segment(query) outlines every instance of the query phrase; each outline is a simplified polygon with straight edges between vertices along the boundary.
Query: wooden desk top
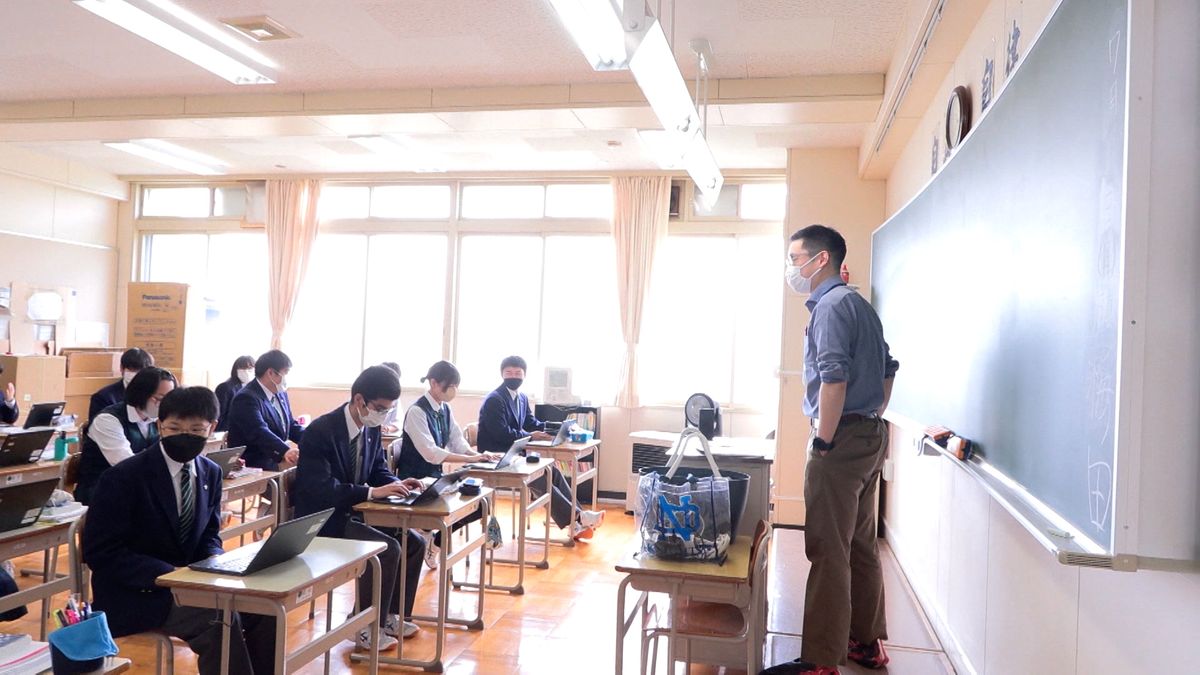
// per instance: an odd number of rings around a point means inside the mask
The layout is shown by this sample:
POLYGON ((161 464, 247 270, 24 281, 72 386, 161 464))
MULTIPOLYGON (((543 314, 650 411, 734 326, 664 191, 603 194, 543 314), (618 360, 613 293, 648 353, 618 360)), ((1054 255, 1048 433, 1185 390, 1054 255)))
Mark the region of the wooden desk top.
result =
POLYGON ((553 465, 555 460, 551 458, 543 457, 537 462, 532 463, 528 462, 522 457, 518 457, 508 466, 499 470, 476 469, 464 468, 469 477, 487 478, 496 476, 513 477, 522 477, 537 473, 553 465))
MULTIPOLYGON (((703 581, 731 583, 746 582, 750 579, 750 555, 752 538, 748 536, 738 536, 729 549, 726 562, 722 565, 705 562, 685 562, 665 561, 639 554, 625 556, 614 568, 619 572, 632 575, 647 575, 703 581)), ((635 535, 629 542, 629 549, 636 550, 640 549, 640 538, 635 535)))
POLYGON ((60 472, 63 461, 46 460, 30 463, 24 463, 12 466, 0 468, 0 480, 7 476, 22 474, 41 470, 52 469, 60 472))
POLYGON ((527 445, 525 450, 536 452, 544 456, 559 454, 568 455, 585 454, 597 449, 602 443, 601 439, 594 438, 585 443, 581 443, 567 442, 555 447, 536 445, 527 445))
POLYGON ((244 577, 231 576, 197 571, 183 568, 159 577, 156 581, 157 585, 169 588, 184 588, 212 592, 234 593, 260 597, 279 598, 285 597, 341 570, 378 554, 387 548, 383 543, 321 537, 317 537, 301 555, 291 560, 244 577))
POLYGON ((57 530, 69 528, 78 519, 74 519, 58 523, 38 522, 32 525, 2 532, 0 532, 0 544, 7 543, 29 537, 36 536, 57 530))
POLYGON ((393 513, 398 512, 416 514, 428 516, 447 516, 475 505, 493 492, 491 488, 484 487, 479 495, 465 496, 457 492, 441 496, 430 503, 417 506, 410 506, 371 501, 362 502, 354 506, 355 510, 364 513, 393 513))
POLYGON ((250 474, 222 481, 222 491, 228 491, 262 482, 263 483, 279 476, 284 472, 276 471, 269 471, 265 470, 259 473, 250 474))

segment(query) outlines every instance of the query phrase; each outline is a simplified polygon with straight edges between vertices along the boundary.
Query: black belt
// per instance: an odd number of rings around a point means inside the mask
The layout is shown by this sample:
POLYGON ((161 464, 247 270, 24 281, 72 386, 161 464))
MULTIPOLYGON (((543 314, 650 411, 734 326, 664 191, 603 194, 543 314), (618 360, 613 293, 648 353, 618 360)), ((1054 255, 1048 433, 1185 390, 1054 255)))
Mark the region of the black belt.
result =
MULTIPOLYGON (((879 421, 880 415, 873 413, 867 414, 855 413, 851 413, 842 416, 839 421, 838 427, 850 424, 854 424, 865 421, 879 421)), ((815 430, 819 418, 813 418, 809 420, 811 425, 815 430)))

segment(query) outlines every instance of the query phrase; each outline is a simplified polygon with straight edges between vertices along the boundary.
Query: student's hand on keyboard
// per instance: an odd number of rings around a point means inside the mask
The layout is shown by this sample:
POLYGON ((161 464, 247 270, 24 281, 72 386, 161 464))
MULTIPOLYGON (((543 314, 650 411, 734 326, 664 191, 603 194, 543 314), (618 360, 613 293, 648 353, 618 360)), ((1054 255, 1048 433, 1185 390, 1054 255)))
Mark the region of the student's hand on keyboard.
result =
POLYGON ((554 436, 545 432, 541 431, 534 431, 531 436, 531 440, 536 441, 547 441, 552 440, 554 436))
POLYGON ((481 458, 486 461, 497 462, 503 457, 503 453, 493 452, 486 453, 482 453, 481 458))
POLYGON ((402 482, 397 482, 382 486, 371 488, 371 499, 383 499, 391 496, 404 497, 408 496, 412 490, 402 482))
POLYGON ((408 478, 403 480, 399 483, 412 491, 421 491, 426 486, 420 479, 412 478, 408 478))

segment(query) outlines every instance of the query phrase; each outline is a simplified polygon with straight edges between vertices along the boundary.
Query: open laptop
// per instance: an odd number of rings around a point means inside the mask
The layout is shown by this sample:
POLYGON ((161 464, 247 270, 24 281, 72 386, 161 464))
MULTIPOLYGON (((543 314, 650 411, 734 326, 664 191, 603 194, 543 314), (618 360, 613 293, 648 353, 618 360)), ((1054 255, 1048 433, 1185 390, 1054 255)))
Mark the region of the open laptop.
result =
POLYGON ((557 433, 553 439, 549 441, 530 441, 528 447, 556 447, 565 444, 569 438, 571 430, 575 425, 575 421, 563 421, 560 425, 557 433))
POLYGON ((444 474, 427 487, 419 492, 411 492, 407 497, 389 496, 375 500, 383 503, 410 506, 419 506, 433 501, 446 490, 465 476, 467 470, 459 470, 444 474))
POLYGON ((53 428, 15 431, 0 437, 0 467, 6 467, 35 462, 40 459, 46 447, 56 432, 53 428))
POLYGON ((36 523, 58 483, 58 478, 28 483, 19 483, 0 489, 0 533, 32 525, 36 523))
POLYGON ((35 403, 30 409, 23 426, 26 429, 37 427, 51 426, 54 419, 62 414, 65 408, 65 402, 45 402, 43 403, 35 403))
POLYGON ((208 558, 189 565, 190 570, 237 576, 245 576, 290 560, 304 552, 335 510, 331 508, 280 524, 274 530, 266 541, 241 547, 230 552, 208 558))
POLYGON ((505 454, 497 462, 478 462, 465 465, 466 469, 498 470, 506 468, 523 452, 525 448, 530 442, 529 436, 516 440, 505 454))
POLYGON ((245 449, 245 445, 232 448, 216 450, 205 453, 206 457, 215 463, 221 468, 224 479, 229 479, 232 473, 240 469, 241 465, 239 461, 245 449))

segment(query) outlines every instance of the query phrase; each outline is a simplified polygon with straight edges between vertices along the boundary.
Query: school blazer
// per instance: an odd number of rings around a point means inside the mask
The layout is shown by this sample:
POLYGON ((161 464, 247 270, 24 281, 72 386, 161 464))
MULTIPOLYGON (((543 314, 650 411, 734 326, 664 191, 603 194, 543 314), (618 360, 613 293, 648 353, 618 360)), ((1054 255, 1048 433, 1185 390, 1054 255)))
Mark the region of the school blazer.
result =
POLYGON ((222 475, 219 466, 202 456, 196 459, 195 519, 191 530, 182 544, 177 533, 179 518, 173 485, 160 445, 157 444, 105 471, 97 486, 87 515, 82 538, 82 558, 92 571, 92 590, 96 609, 105 611, 112 634, 118 637, 155 629, 164 624, 173 601, 171 591, 154 585, 157 578, 176 569, 223 552, 219 531, 219 519, 222 475))
POLYGON ((18 401, 14 398, 11 407, 0 400, 0 423, 5 424, 14 424, 20 415, 20 409, 18 401))
POLYGON ((119 380, 106 386, 97 391, 91 396, 89 404, 88 420, 92 420, 106 408, 119 403, 123 403, 125 399, 125 386, 123 380, 119 380))
POLYGON ((283 424, 274 408, 270 403, 267 394, 257 380, 253 380, 234 396, 230 404, 227 447, 246 446, 242 456, 247 466, 256 467, 266 470, 277 470, 279 463, 288 449, 287 440, 299 443, 305 430, 294 420, 286 392, 278 394, 287 424, 283 424))
POLYGON ((323 536, 340 537, 344 534, 346 524, 353 514, 353 506, 368 499, 369 488, 386 485, 400 480, 387 468, 385 451, 382 447, 380 428, 364 427, 361 433, 365 451, 361 467, 362 480, 352 480, 353 459, 350 454, 350 440, 343 405, 313 421, 306 430, 299 446, 299 458, 295 480, 290 497, 295 507, 295 516, 299 517, 331 508, 336 510, 319 533, 323 536))
POLYGON ((232 378, 217 385, 215 392, 218 402, 218 412, 219 416, 216 431, 228 431, 230 407, 233 397, 245 387, 237 378, 232 378))
POLYGON ((478 426, 477 447, 480 452, 506 452, 515 441, 530 434, 531 432, 544 430, 546 424, 534 417, 527 396, 520 392, 514 401, 506 386, 502 385, 486 396, 480 409, 478 426))

